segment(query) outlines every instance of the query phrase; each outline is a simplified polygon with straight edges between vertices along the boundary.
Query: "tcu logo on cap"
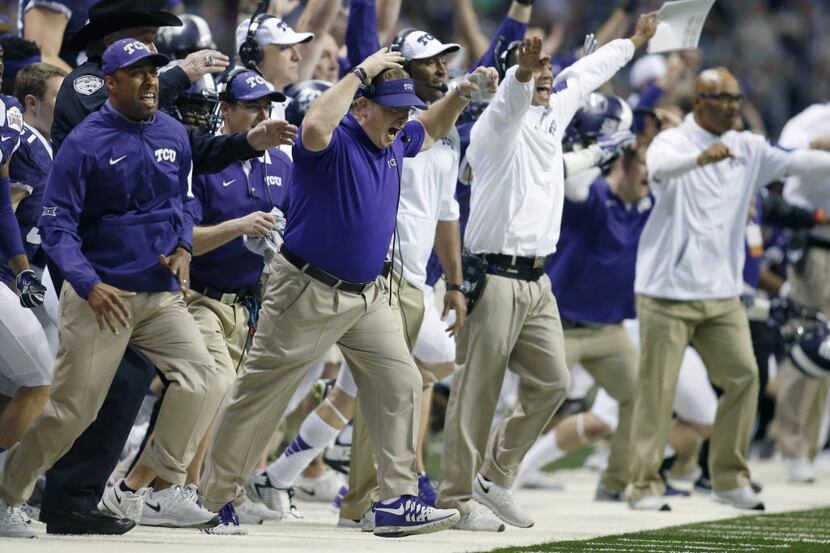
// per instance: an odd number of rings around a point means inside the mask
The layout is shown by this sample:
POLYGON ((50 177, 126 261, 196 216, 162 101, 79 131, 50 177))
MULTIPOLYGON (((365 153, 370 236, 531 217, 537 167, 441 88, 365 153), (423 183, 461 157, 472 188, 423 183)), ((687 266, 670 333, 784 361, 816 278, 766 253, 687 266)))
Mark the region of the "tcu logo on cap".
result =
POLYGON ((289 30, 287 25, 285 24, 283 20, 279 19, 276 22, 276 26, 281 30, 286 32, 289 30))
POLYGON ((176 151, 168 148, 156 149, 154 153, 157 162, 166 161, 175 162, 177 154, 176 151))
POLYGON ((431 35, 427 33, 423 34, 417 38, 417 42, 421 44, 422 45, 426 46, 428 42, 435 40, 435 38, 431 35))
POLYGON ((124 45, 123 49, 128 55, 132 55, 136 50, 140 50, 149 51, 146 45, 138 41, 134 41, 124 45))
POLYGON ((257 75, 252 75, 244 80, 249 86, 250 88, 254 88, 258 85, 263 85, 267 83, 261 76, 257 75))
POLYGON ((404 90, 409 91, 410 91, 414 90, 413 85, 408 83, 404 83, 403 86, 404 90))

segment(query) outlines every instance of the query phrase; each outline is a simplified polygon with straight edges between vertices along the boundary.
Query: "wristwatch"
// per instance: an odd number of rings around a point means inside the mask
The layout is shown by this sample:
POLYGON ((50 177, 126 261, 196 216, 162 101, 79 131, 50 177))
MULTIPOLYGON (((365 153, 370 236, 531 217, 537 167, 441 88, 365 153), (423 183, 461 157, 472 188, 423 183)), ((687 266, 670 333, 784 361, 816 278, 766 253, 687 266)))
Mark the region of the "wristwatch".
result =
POLYGON ((464 293, 464 289, 463 285, 457 284, 446 283, 445 287, 447 292, 452 291, 458 291, 462 293, 463 294, 464 293))

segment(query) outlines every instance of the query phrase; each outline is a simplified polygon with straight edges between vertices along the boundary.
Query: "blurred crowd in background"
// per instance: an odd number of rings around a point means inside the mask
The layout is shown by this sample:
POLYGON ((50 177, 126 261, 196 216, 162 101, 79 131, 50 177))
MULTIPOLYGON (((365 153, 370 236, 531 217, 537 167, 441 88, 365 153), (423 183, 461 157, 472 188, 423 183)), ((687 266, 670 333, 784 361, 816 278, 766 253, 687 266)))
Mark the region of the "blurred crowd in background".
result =
MULTIPOLYGON (((809 105, 830 97, 830 36, 825 32, 830 26, 830 4, 824 0, 717 0, 706 22, 700 44, 700 56, 673 56, 670 60, 666 82, 681 82, 684 75, 694 75, 699 67, 726 66, 738 77, 746 97, 759 111, 766 133, 771 137, 777 137, 786 121, 809 105)), ((468 52, 486 48, 487 42, 494 34, 509 4, 508 0, 435 0, 417 1, 386 0, 402 4, 400 21, 390 23, 389 38, 400 28, 411 26, 428 29, 440 40, 462 43, 468 52), (464 30, 464 20, 472 11, 483 38, 471 37, 464 30)), ((608 17, 616 4, 616 0, 593 0, 587 3, 568 0, 538 0, 530 27, 546 37, 546 47, 552 53, 570 52, 580 46, 586 33, 596 31, 608 17)), ((251 0, 171 0, 166 3, 172 10, 198 14, 207 19, 220 50, 233 51, 233 32, 240 17, 253 11, 258 2, 251 0)), ((284 17, 289 24, 295 24, 305 2, 294 0, 272 0, 270 12, 284 17)), ((625 97, 634 87, 630 79, 631 71, 625 68, 614 81, 614 88, 625 97)), ((346 26, 348 0, 343 0, 333 35, 341 45, 346 26)), ((17 1, 6 0, 0 4, 14 31, 17 15, 17 1)), ((642 0, 640 10, 658 9, 662 2, 658 0, 642 0)), ((459 74, 469 64, 457 63, 459 74)))

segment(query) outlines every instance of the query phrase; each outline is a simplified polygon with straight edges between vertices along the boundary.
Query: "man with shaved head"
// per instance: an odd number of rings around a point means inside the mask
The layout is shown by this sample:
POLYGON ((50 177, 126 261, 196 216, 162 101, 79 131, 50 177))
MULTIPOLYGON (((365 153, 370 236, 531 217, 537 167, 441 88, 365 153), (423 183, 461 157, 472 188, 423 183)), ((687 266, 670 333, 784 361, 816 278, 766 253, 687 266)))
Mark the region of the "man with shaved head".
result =
POLYGON ((663 498, 665 488, 658 472, 666 443, 679 368, 684 350, 690 341, 702 356, 714 384, 722 390, 711 439, 710 466, 715 499, 742 509, 764 510, 764 504, 751 487, 746 455, 754 421, 759 383, 746 314, 740 302, 748 205, 761 186, 789 175, 830 178, 830 153, 811 150, 788 150, 767 142, 763 136, 733 130, 743 99, 735 77, 725 67, 702 71, 696 82, 693 110, 680 125, 656 135, 647 152, 646 160, 655 206, 639 242, 635 286, 641 338, 640 391, 635 407, 632 436, 631 481, 626 492, 631 508, 641 510, 671 510, 663 498))

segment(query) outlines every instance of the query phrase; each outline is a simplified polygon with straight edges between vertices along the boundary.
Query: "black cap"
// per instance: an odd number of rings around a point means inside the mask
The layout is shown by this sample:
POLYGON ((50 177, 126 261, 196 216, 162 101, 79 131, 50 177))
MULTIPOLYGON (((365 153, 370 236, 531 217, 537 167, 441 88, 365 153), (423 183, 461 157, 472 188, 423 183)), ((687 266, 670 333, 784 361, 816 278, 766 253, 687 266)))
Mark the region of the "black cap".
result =
POLYGON ((68 45, 71 50, 81 51, 89 44, 113 32, 136 27, 151 27, 182 26, 182 21, 176 16, 171 13, 160 10, 161 2, 141 0, 102 0, 89 9, 89 22, 71 38, 68 45))

